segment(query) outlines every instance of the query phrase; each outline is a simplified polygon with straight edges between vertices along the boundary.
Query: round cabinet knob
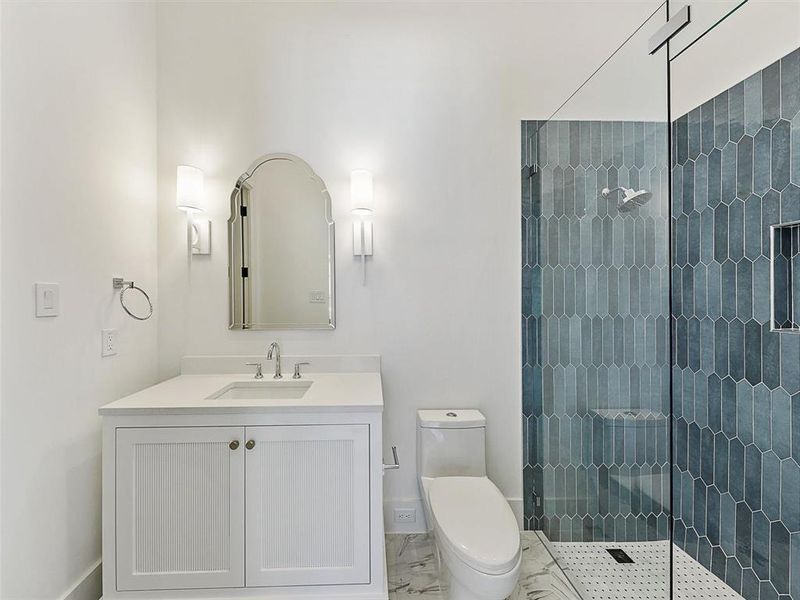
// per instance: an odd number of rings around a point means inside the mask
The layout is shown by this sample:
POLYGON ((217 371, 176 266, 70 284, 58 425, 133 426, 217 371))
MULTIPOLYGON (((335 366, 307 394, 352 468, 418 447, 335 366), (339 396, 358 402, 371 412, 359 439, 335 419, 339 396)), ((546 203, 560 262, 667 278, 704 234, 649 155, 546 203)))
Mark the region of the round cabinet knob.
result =
POLYGON ((253 440, 248 440, 245 445, 245 446, 247 449, 248 450, 252 450, 255 446, 255 441, 253 440))
POLYGON ((231 450, 237 450, 239 447, 240 443, 238 440, 234 440, 230 442, 229 446, 231 450))

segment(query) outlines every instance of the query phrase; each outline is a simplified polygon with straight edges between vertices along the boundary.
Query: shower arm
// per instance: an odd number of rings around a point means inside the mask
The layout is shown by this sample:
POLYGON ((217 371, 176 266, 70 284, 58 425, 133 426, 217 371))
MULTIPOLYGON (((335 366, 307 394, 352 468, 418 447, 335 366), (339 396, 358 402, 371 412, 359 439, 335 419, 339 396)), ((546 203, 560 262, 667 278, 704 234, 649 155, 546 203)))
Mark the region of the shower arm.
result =
POLYGON ((626 193, 633 190, 623 186, 619 186, 612 189, 605 188, 601 191, 601 195, 605 198, 607 198, 613 193, 622 191, 620 192, 626 193))

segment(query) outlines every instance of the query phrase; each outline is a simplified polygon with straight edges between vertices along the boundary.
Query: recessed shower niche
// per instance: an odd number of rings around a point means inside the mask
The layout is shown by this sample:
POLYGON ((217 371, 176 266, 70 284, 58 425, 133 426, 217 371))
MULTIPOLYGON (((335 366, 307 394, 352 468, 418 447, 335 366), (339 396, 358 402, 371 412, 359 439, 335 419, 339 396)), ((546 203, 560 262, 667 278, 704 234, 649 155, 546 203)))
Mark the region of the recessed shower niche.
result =
POLYGON ((771 226, 771 327, 773 331, 800 333, 800 221, 771 226))

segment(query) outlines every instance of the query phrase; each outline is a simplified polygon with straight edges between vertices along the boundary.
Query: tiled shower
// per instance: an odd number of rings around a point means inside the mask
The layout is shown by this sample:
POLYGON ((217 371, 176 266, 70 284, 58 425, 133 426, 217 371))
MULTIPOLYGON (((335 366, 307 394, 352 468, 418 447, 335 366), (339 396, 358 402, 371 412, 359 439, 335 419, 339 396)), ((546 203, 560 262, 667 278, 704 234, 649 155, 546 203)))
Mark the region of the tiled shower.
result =
MULTIPOLYGON (((675 543, 746 598, 800 597, 800 334, 772 330, 785 324, 772 321, 770 291, 771 225, 800 221, 800 53, 799 49, 677 119, 673 124, 673 184, 672 207, 673 251, 673 421, 674 425, 673 506, 675 543)), ((776 286, 775 297, 787 297, 787 291, 776 286)))
POLYGON ((525 527, 541 531, 550 542, 667 542, 672 518, 674 545, 747 600, 800 599, 800 336, 797 332, 798 248, 800 212, 800 48, 674 120, 668 133, 665 122, 554 120, 522 122, 522 334, 525 527), (599 192, 618 185, 653 192, 646 205, 623 214, 599 192))
POLYGON ((523 370, 526 459, 525 493, 527 527, 544 531, 554 541, 633 540, 667 537, 667 517, 664 508, 669 492, 668 426, 665 415, 669 414, 669 281, 667 249, 667 127, 650 122, 536 121, 522 123, 528 163, 523 170, 523 370), (602 199, 600 190, 619 186, 650 189, 655 195, 643 208, 630 213, 618 213, 616 199, 602 199))

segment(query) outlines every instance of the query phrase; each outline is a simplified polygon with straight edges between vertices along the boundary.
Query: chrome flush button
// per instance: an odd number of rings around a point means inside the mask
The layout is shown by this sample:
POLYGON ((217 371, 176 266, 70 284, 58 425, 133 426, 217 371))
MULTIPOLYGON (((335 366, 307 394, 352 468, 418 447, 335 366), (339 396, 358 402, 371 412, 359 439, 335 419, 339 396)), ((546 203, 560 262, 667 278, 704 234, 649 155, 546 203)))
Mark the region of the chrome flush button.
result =
POLYGON ((447 415, 445 416, 452 417, 457 417, 457 413, 453 412, 449 412, 445 414, 447 415))

